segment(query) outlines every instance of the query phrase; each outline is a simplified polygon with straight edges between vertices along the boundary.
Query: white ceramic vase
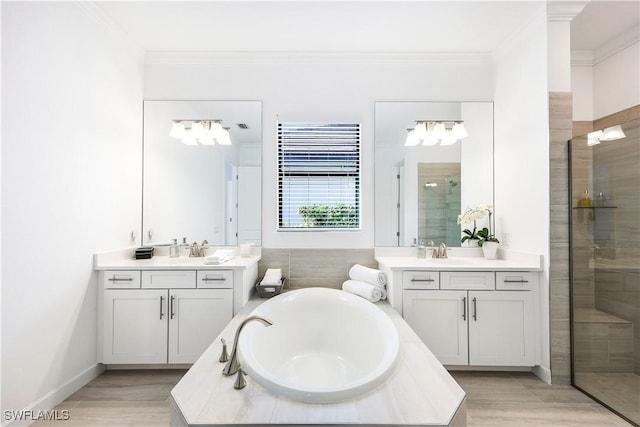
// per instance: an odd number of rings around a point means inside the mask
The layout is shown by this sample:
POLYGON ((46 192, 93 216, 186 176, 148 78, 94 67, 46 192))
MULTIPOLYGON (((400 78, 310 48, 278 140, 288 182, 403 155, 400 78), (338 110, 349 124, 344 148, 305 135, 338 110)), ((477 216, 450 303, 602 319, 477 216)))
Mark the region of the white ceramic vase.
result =
POLYGON ((496 242, 486 241, 483 244, 482 248, 485 259, 489 259, 492 260, 497 258, 497 253, 499 245, 500 244, 496 242))

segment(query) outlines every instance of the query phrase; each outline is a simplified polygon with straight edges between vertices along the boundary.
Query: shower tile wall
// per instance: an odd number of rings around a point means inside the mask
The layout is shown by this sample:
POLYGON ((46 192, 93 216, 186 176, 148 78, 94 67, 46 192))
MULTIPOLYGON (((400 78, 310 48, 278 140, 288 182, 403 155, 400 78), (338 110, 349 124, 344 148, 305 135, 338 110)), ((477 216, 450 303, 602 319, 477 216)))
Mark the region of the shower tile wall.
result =
POLYGON ((635 354, 634 372, 640 375, 640 306, 640 217, 639 212, 640 196, 640 128, 638 120, 622 125, 626 138, 606 144, 597 145, 594 150, 594 190, 597 194, 602 191, 606 198, 606 204, 617 208, 598 210, 595 232, 595 239, 599 247, 594 279, 595 308, 619 317, 631 323, 633 331, 633 342, 620 343, 618 353, 620 359, 624 363, 635 354))
POLYGON ((460 228, 456 223, 457 215, 461 212, 460 185, 460 163, 418 163, 418 235, 420 240, 433 241, 436 245, 443 242, 450 246, 459 246, 460 228), (437 183, 437 187, 425 187, 425 183, 437 183))

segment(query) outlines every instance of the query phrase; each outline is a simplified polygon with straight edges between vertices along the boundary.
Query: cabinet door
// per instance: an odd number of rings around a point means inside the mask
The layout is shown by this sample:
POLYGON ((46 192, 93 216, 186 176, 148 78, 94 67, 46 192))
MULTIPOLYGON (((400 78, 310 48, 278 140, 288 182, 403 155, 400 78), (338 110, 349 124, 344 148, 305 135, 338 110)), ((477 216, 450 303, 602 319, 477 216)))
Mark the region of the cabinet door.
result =
POLYGON ((403 294, 403 309, 404 317, 407 322, 443 365, 468 365, 468 346, 467 323, 466 291, 412 290, 405 290, 403 294))
POLYGON ((526 291, 469 291, 469 361, 471 365, 494 366, 532 366, 535 360, 534 347, 533 302, 532 292, 526 291))
POLYGON ((213 341, 232 318, 233 298, 233 289, 180 289, 170 291, 169 318, 169 363, 194 363, 213 341))
POLYGON ((103 363, 108 364, 167 363, 167 342, 168 290, 135 290, 131 289, 115 290, 109 289, 104 291, 104 330, 103 363))

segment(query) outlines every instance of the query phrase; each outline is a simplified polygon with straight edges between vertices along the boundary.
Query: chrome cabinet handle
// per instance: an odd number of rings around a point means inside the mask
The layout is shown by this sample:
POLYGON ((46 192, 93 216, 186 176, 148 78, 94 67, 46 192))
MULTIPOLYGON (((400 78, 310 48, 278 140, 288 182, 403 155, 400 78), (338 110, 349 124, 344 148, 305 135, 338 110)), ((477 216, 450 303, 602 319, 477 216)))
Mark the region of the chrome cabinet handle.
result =
POLYGON ((411 281, 412 282, 433 282, 436 280, 432 279, 416 279, 412 278, 411 281))
POLYGON ((465 322, 466 320, 466 297, 463 297, 462 302, 463 312, 462 317, 465 322))
POLYGON ((120 281, 133 281, 133 278, 131 277, 123 278, 119 278, 114 276, 114 277, 108 279, 108 280, 113 282, 120 281))
POLYGON ((172 295, 170 301, 170 319, 173 319, 175 315, 174 310, 174 306, 175 296, 172 295))
POLYGON ((164 315, 163 311, 163 307, 164 297, 162 296, 160 296, 160 320, 162 320, 164 315))
POLYGON ((210 278, 205 276, 205 277, 200 280, 205 281, 225 281, 226 279, 224 277, 220 278, 210 278))
POLYGON ((506 279, 502 281, 505 283, 527 283, 530 281, 521 279, 519 280, 508 280, 506 279))
POLYGON ((473 305, 474 309, 473 316, 474 321, 477 321, 477 301, 475 297, 474 297, 472 301, 473 301, 473 305))

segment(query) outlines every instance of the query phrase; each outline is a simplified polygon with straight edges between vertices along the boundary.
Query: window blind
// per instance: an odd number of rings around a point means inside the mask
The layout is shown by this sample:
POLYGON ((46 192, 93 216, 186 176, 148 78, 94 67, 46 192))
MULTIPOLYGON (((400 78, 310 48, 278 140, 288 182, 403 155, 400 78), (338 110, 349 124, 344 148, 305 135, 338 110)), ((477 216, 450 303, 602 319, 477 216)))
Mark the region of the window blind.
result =
POLYGON ((330 229, 356 229, 360 227, 360 125, 345 123, 278 123, 278 186, 279 230, 330 229))

